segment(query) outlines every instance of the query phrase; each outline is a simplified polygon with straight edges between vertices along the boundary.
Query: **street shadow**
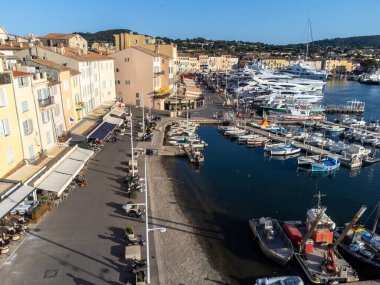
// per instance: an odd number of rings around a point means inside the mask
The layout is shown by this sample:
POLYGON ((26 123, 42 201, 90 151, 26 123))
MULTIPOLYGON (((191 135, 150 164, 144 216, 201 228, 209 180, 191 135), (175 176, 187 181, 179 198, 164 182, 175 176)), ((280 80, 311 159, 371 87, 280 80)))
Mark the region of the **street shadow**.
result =
MULTIPOLYGON (((90 170, 101 173, 106 174, 113 176, 121 176, 118 174, 112 173, 96 169, 88 167, 87 169, 90 170)), ((115 168, 117 168, 116 166, 115 168)))
POLYGON ((128 167, 121 167, 118 166, 114 167, 114 168, 121 171, 125 173, 127 173, 128 169, 129 171, 128 167))
POLYGON ((72 280, 75 284, 80 285, 96 285, 96 283, 93 283, 86 280, 82 278, 76 277, 70 273, 67 273, 66 275, 71 278, 72 278, 72 280))
POLYGON ((122 206, 123 204, 113 202, 109 202, 107 203, 106 204, 106 205, 112 208, 114 208, 114 213, 120 214, 121 215, 126 216, 125 212, 126 211, 122 209, 122 206))
POLYGON ((119 281, 125 284, 128 282, 131 284, 135 284, 135 274, 129 271, 130 266, 126 266, 126 264, 124 263, 118 263, 111 259, 106 257, 103 257, 104 259, 115 267, 120 274, 119 277, 119 281))

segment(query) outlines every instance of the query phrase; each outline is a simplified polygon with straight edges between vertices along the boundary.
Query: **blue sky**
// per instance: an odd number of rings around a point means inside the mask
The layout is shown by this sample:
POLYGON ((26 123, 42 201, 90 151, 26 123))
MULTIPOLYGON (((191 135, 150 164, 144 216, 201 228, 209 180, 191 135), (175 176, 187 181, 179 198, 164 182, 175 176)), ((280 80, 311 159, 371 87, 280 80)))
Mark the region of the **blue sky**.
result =
POLYGON ((126 28, 144 34, 155 36, 165 36, 173 38, 183 38, 202 37, 210 39, 220 39, 254 41, 279 44, 306 42, 308 30, 307 25, 309 13, 311 19, 314 40, 329 38, 365 35, 380 35, 379 15, 380 7, 380 0, 245 0, 233 0, 229 1, 221 0, 113 0, 66 0, 62 1, 48 0, 39 0, 35 1, 25 0, 14 1, 8 0, 1 0, 0 5, 1 16, 0 23, 11 33, 23 35, 30 32, 42 35, 52 32, 59 33, 68 33, 76 31, 87 32, 95 32, 101 30, 117 28, 126 28))

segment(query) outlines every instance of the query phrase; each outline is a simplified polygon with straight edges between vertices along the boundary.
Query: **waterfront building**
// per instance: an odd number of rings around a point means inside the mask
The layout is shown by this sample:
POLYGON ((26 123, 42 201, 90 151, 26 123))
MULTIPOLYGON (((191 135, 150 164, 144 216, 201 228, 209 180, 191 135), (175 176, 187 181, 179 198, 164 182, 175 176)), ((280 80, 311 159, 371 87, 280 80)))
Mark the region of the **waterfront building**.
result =
POLYGON ((122 98, 124 103, 129 105, 142 106, 155 109, 164 110, 164 102, 172 93, 175 85, 174 74, 174 59, 166 55, 159 53, 161 47, 156 45, 156 50, 152 51, 146 48, 138 46, 133 46, 115 53, 109 56, 115 59, 115 66, 116 92, 118 98, 122 98))
POLYGON ((267 58, 265 58, 261 60, 262 63, 268 67, 275 70, 280 69, 282 69, 290 65, 290 63, 289 59, 285 58, 271 57, 267 58))
POLYGON ((14 93, 13 89, 11 72, 4 69, 3 61, 0 57, 0 158, 0 177, 2 177, 20 164, 23 160, 23 153, 20 130, 17 113, 14 93))
POLYGON ((91 112, 103 102, 107 102, 114 101, 116 97, 115 90, 115 82, 114 63, 113 58, 102 55, 82 49, 75 49, 64 47, 54 47, 34 46, 28 49, 15 53, 24 60, 41 59, 45 59, 65 66, 80 72, 80 80, 79 84, 81 89, 80 94, 75 100, 78 105, 76 109, 81 111, 81 117, 82 117, 91 112))
POLYGON ((199 54, 198 56, 197 54, 198 62, 198 69, 199 71, 203 71, 208 72, 209 70, 209 56, 205 54, 199 54))
POLYGON ((353 62, 349 60, 339 59, 328 59, 324 61, 322 70, 323 69, 330 73, 339 73, 350 72, 352 71, 354 67, 353 62))
POLYGON ((22 146, 24 159, 30 163, 35 161, 40 155, 43 149, 41 141, 41 134, 37 118, 37 108, 39 108, 34 99, 32 88, 32 80, 33 74, 27 72, 13 71, 12 73, 13 81, 12 79, 15 102, 19 127, 20 129, 19 133, 21 137, 22 146))
POLYGON ((47 34, 47 35, 39 37, 38 38, 40 41, 44 46, 57 47, 67 47, 76 49, 77 48, 87 50, 88 48, 88 44, 86 40, 81 36, 78 34, 69 34, 51 33, 47 34))
MULTIPOLYGON (((56 108, 54 112, 58 114, 59 110, 58 107, 61 106, 63 113, 65 128, 65 130, 69 130, 82 118, 81 113, 81 110, 77 111, 76 110, 80 102, 79 97, 80 90, 79 87, 79 77, 80 73, 75 70, 53 62, 43 59, 35 59, 27 62, 27 65, 34 66, 43 72, 46 72, 49 79, 54 80, 59 82, 58 90, 56 91, 60 93, 61 100, 60 98, 59 102, 59 106, 55 97, 56 108), (80 112, 78 115, 77 112, 80 112)), ((58 130, 58 137, 63 133, 58 130)))

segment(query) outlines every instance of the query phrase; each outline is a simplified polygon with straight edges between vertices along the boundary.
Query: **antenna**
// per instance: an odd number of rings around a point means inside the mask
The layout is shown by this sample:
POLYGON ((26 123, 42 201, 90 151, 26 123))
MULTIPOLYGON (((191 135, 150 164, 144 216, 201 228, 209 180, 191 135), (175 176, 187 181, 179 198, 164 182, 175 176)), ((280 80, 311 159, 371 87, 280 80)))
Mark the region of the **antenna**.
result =
POLYGON ((319 190, 317 193, 318 194, 316 194, 313 196, 317 198, 317 209, 321 209, 321 198, 326 196, 326 194, 321 194, 319 190))

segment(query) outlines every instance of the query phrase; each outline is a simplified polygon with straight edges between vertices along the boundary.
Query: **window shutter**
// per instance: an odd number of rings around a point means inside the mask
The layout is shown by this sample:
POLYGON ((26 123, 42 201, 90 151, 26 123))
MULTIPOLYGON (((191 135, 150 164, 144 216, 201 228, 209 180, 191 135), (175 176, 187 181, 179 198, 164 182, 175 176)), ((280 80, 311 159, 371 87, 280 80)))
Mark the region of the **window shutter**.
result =
POLYGON ((3 124, 3 120, 0 120, 0 136, 3 137, 5 136, 4 128, 3 124))

